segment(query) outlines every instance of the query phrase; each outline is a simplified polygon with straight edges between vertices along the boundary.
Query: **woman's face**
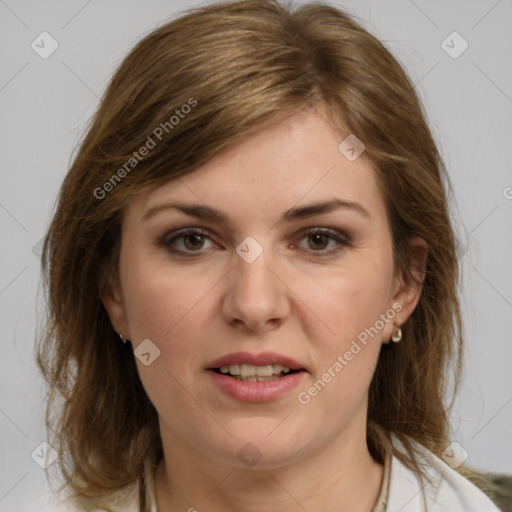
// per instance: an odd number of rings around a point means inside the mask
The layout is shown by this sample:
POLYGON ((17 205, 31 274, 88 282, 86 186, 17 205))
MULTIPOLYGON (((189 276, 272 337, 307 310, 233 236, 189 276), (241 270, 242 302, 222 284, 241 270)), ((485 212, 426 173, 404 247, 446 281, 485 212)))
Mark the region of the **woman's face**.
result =
POLYGON ((389 341, 395 319, 401 325, 413 310, 419 297, 400 276, 393 276, 392 242, 385 207, 373 170, 364 153, 351 162, 339 148, 343 137, 334 129, 326 111, 311 110, 296 115, 229 148, 196 171, 137 197, 130 205, 123 221, 119 287, 104 300, 115 326, 133 345, 141 381, 159 416, 163 443, 177 453, 240 467, 258 462, 259 467, 275 467, 305 458, 339 442, 365 438, 368 390, 383 341, 389 341), (300 370, 283 377, 282 366, 300 370), (229 376, 240 371, 249 377, 229 376), (257 382, 256 373, 268 377, 257 382))

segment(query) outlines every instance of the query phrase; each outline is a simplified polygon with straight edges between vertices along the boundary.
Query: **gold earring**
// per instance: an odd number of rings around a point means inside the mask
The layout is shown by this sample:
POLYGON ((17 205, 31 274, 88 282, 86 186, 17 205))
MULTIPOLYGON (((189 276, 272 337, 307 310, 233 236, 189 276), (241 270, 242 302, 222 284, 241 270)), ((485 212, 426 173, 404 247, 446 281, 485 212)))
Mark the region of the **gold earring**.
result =
POLYGON ((399 328, 398 323, 396 320, 394 323, 395 327, 392 334, 391 339, 393 342, 398 343, 402 338, 402 331, 400 327, 399 328))

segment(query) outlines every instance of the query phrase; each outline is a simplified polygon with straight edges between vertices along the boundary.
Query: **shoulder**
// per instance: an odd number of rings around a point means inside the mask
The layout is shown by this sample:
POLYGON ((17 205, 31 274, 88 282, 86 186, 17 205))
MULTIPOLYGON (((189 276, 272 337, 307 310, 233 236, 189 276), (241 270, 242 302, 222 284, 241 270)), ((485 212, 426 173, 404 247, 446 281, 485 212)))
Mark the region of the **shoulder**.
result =
POLYGON ((503 511, 512 512, 512 475, 501 474, 497 473, 484 472, 480 474, 490 485, 485 486, 488 488, 480 487, 479 482, 472 482, 486 492, 491 498, 503 511))
MULTIPOLYGON (((388 512, 395 512, 448 512, 501 512, 490 498, 476 486, 441 459, 421 445, 413 442, 419 454, 419 463, 424 468, 429 480, 422 483, 416 473, 406 467, 396 456, 392 456, 391 467, 391 476, 388 500, 388 512)), ((403 447, 399 441, 393 436, 393 445, 401 451, 403 447)))

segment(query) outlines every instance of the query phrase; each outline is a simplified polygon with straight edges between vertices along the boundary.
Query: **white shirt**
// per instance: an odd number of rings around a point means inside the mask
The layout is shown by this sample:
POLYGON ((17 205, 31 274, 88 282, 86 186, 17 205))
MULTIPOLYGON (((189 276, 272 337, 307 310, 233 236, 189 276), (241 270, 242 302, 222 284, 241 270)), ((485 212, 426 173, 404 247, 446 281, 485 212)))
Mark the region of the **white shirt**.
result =
MULTIPOLYGON (((425 463, 426 472, 433 482, 427 483, 423 489, 415 473, 405 467, 395 456, 392 460, 390 484, 386 512, 499 512, 500 510, 483 492, 444 461, 417 443, 413 443, 422 453, 421 460, 425 463)), ((393 436, 393 444, 403 452, 403 445, 393 436)))

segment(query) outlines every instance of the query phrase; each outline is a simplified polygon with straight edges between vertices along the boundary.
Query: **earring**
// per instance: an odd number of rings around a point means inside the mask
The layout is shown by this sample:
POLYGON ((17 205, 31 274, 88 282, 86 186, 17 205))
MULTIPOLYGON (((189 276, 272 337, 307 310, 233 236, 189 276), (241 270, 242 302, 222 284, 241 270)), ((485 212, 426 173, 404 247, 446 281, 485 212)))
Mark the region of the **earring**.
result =
POLYGON ((402 331, 400 327, 399 328, 398 323, 396 320, 394 323, 395 327, 392 334, 391 339, 393 342, 398 343, 402 338, 402 331))
POLYGON ((118 333, 120 337, 123 342, 124 343, 126 344, 128 340, 124 339, 122 335, 119 333, 118 333))

